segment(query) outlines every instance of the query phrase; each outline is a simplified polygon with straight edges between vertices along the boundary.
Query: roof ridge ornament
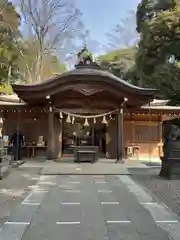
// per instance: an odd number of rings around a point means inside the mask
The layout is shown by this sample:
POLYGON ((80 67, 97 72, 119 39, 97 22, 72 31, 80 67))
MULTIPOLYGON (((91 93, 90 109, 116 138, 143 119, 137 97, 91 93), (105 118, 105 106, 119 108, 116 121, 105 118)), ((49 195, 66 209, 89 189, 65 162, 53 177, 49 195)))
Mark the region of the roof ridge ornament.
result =
POLYGON ((100 69, 100 67, 94 60, 92 52, 88 50, 86 43, 85 42, 83 49, 78 53, 77 54, 77 64, 74 66, 77 68, 93 68, 100 69))

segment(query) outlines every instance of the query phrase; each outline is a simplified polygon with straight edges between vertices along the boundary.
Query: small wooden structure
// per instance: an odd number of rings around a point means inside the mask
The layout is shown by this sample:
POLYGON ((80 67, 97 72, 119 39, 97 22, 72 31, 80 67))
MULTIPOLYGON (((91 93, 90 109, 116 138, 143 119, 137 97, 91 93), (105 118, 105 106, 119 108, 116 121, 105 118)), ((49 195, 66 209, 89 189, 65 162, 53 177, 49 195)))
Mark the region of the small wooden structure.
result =
POLYGON ((92 145, 92 137, 85 135, 81 140, 78 145, 74 147, 75 158, 75 162, 81 163, 79 162, 84 162, 84 161, 93 163, 98 160, 99 156, 99 150, 98 146, 96 146, 92 145))
POLYGON ((98 146, 77 146, 79 147, 75 147, 75 162, 81 163, 79 162, 89 162, 94 163, 98 160, 99 156, 98 153, 99 155, 99 150, 98 146))

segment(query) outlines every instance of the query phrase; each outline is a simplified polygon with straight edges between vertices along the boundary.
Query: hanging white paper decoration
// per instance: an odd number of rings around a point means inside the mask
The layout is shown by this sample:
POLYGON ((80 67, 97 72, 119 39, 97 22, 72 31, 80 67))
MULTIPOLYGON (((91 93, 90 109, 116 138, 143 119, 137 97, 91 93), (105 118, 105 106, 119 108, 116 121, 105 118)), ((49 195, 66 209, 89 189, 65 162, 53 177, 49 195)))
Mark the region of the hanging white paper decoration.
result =
POLYGON ((74 124, 75 120, 74 115, 72 118, 72 124, 74 124))
POLYGON ((66 122, 74 124, 75 120, 75 118, 78 118, 85 119, 84 125, 87 126, 89 126, 88 119, 93 119, 93 123, 95 124, 97 122, 96 119, 99 118, 103 117, 102 123, 104 124, 108 124, 107 119, 106 121, 106 117, 108 114, 111 120, 113 119, 111 114, 118 111, 117 109, 107 113, 97 115, 87 116, 86 116, 75 114, 70 113, 62 111, 63 110, 55 109, 59 111, 59 114, 60 118, 63 118, 63 115, 67 115, 66 122), (72 122, 71 120, 72 117, 72 122))
POLYGON ((62 112, 59 113, 60 119, 64 118, 63 117, 63 116, 62 112))
POLYGON ((102 123, 107 125, 108 123, 106 119, 106 116, 103 116, 103 118, 102 123))
POLYGON ((66 121, 67 123, 71 123, 71 120, 70 115, 68 115, 66 121))
POLYGON ((89 126, 89 124, 87 119, 86 117, 84 124, 84 126, 89 126))
POLYGON ((3 118, 1 116, 0 121, 0 125, 3 125, 3 118))

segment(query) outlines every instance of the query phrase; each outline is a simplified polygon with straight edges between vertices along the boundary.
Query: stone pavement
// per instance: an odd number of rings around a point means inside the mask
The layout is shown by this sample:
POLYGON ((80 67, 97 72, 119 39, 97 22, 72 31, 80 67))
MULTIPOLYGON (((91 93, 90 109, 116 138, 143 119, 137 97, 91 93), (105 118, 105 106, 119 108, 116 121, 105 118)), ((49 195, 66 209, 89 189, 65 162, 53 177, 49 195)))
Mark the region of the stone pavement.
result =
POLYGON ((8 176, 7 176, 2 180, 0 180, 0 226, 6 221, 8 217, 11 213, 21 202, 28 194, 31 190, 30 186, 36 184, 37 180, 36 179, 39 175, 40 172, 42 168, 35 167, 33 168, 24 168, 23 165, 19 168, 15 168, 8 170, 10 171, 8 176))
POLYGON ((135 161, 125 161, 125 163, 115 163, 116 160, 110 159, 101 159, 97 161, 97 162, 93 164, 89 163, 82 163, 78 164, 73 162, 73 159, 68 159, 70 160, 56 162, 52 161, 46 161, 44 165, 43 166, 42 174, 45 175, 67 175, 75 174, 84 175, 99 175, 103 174, 104 175, 121 175, 126 174, 124 175, 130 174, 128 170, 128 168, 133 167, 134 168, 138 167, 147 168, 147 166, 139 162, 135 161))
POLYGON ((180 229, 179 218, 163 205, 161 204, 141 187, 132 180, 130 176, 124 175, 73 175, 49 176, 42 175, 38 179, 36 184, 28 195, 11 215, 0 230, 0 240, 10 240, 14 239, 19 240, 72 240, 138 240, 179 240, 180 236, 180 229))

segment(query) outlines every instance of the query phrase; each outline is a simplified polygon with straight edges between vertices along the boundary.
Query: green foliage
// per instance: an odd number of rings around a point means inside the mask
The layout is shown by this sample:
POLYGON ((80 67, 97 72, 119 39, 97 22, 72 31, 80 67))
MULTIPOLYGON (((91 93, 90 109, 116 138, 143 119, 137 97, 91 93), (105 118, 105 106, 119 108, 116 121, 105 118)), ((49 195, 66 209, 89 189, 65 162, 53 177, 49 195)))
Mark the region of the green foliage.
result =
POLYGON ((139 23, 138 27, 141 33, 138 51, 136 57, 136 65, 137 73, 140 78, 141 85, 143 86, 152 87, 160 89, 165 98, 172 99, 172 104, 176 104, 180 99, 178 96, 180 95, 179 87, 180 71, 180 62, 179 64, 180 56, 179 50, 180 48, 180 9, 179 0, 174 0, 158 1, 158 5, 149 5, 145 8, 146 7, 141 5, 143 4, 151 2, 149 1, 142 0, 138 7, 137 16, 138 17, 140 13, 140 5, 142 12, 144 9, 144 17, 139 18, 139 23), (153 12, 155 13, 153 17, 147 12, 153 12), (169 61, 173 57, 175 61, 169 61), (145 9, 147 13, 145 15, 145 9))
POLYGON ((0 0, 0 10, 1 8, 0 17, 0 84, 9 84, 18 80, 28 82, 30 83, 35 82, 40 79, 43 80, 48 78, 55 73, 65 71, 65 66, 61 64, 58 58, 52 54, 52 51, 46 51, 48 43, 44 40, 43 44, 35 38, 29 39, 27 40, 22 38, 19 31, 20 21, 20 17, 16 11, 14 7, 10 1, 6 0, 0 0))
POLYGON ((3 94, 9 95, 13 94, 13 91, 11 86, 12 85, 2 84, 0 86, 0 93, 3 94))
POLYGON ((127 72, 124 74, 124 78, 123 79, 129 82, 134 85, 138 86, 139 84, 139 76, 135 63, 133 66, 129 68, 127 72))
POLYGON ((180 70, 175 64, 171 64, 167 63, 169 64, 156 65, 155 69, 151 76, 147 77, 147 74, 146 77, 146 83, 149 87, 150 86, 154 87, 155 84, 158 89, 161 89, 162 93, 167 96, 171 97, 171 94, 177 91, 177 86, 179 82, 180 70), (167 80, 168 78, 168 82, 167 80))
MULTIPOLYGON (((99 57, 101 67, 109 70, 115 75, 125 80, 129 81, 132 80, 127 78, 127 73, 128 75, 129 71, 132 71, 134 64, 135 57, 137 50, 135 47, 130 47, 132 48, 127 48, 121 49, 107 53, 108 54, 99 57)), ((129 74, 128 76, 132 76, 131 77, 133 76, 129 74)))
POLYGON ((120 59, 121 58, 129 60, 134 60, 135 55, 137 51, 137 48, 133 47, 131 48, 127 48, 116 50, 117 51, 112 51, 104 55, 98 57, 100 61, 116 61, 120 59))
POLYGON ((152 19, 154 17, 160 12, 168 9, 172 9, 175 5, 177 0, 142 0, 138 5, 136 15, 137 30, 138 32, 142 32, 143 28, 146 27, 146 21, 148 21, 152 19))
POLYGON ((10 82, 14 80, 14 79, 18 77, 18 69, 16 63, 18 56, 16 49, 16 42, 15 40, 19 34, 18 28, 20 24, 20 18, 14 7, 10 1, 6 0, 1 0, 0 5, 1 12, 0 13, 0 83, 10 82))
POLYGON ((180 30, 180 7, 177 7, 172 10, 163 11, 157 15, 157 17, 148 22, 146 31, 142 33, 141 38, 139 45, 139 50, 137 56, 137 60, 138 68, 144 72, 148 74, 154 71, 154 67, 158 64, 166 64, 168 58, 174 55, 176 59, 180 59, 180 54, 178 50, 180 46, 180 36, 179 38, 180 30))

